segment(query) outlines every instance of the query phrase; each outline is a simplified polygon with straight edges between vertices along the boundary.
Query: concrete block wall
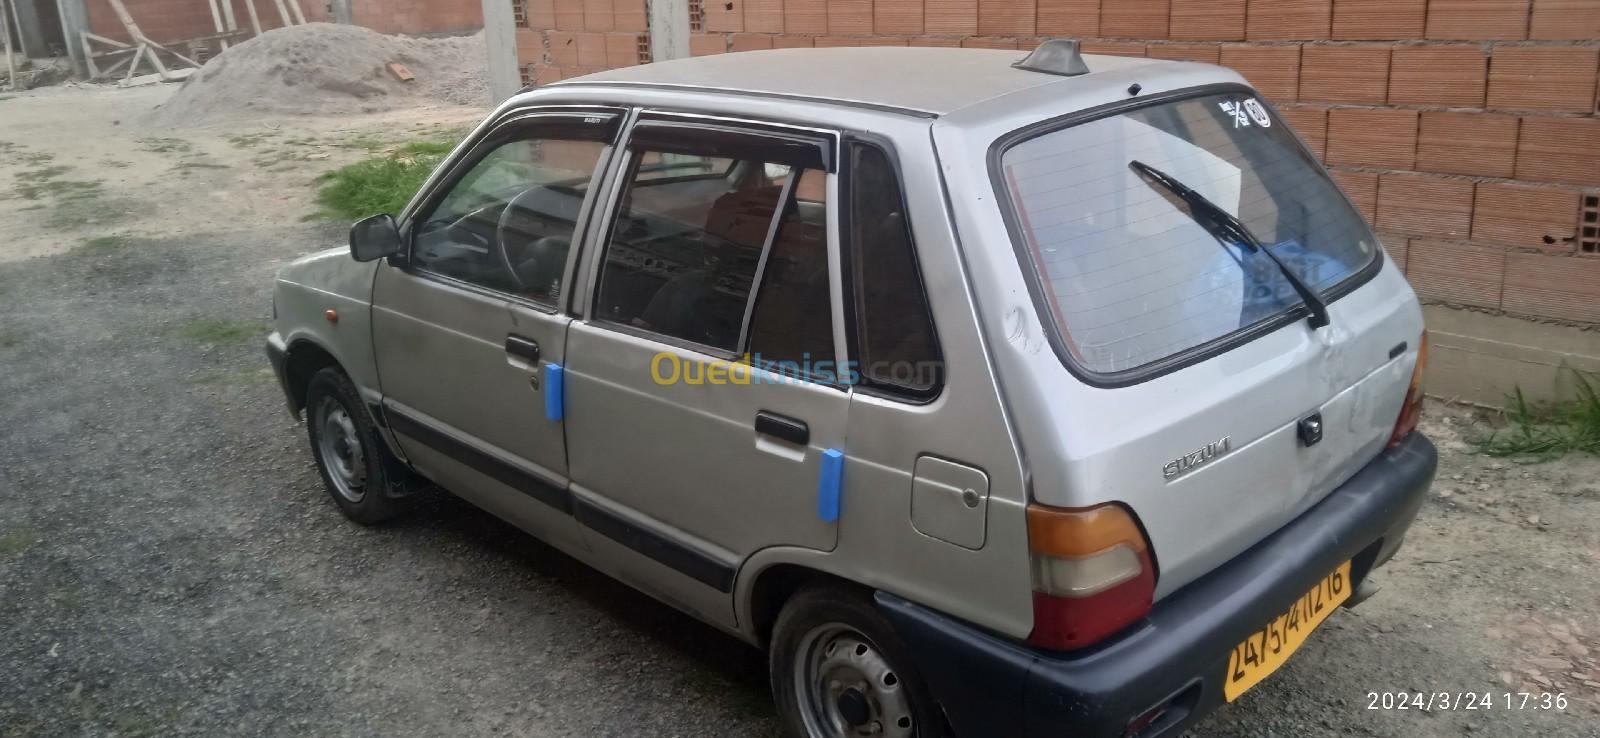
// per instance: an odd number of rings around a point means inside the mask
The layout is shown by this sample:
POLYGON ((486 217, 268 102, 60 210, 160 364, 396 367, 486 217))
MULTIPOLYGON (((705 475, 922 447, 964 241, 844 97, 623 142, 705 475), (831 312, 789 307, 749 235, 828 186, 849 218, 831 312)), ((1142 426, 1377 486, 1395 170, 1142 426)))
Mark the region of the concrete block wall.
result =
POLYGON ((543 84, 602 70, 650 62, 647 0, 507 0, 512 2, 517 26, 517 53, 524 84, 543 84))
MULTIPOLYGON (((1220 63, 1240 71, 1279 107, 1370 219, 1424 300, 1581 324, 1600 321, 1600 0, 690 0, 693 55, 800 46, 913 45, 1027 49, 1049 35, 1080 38, 1087 52, 1220 63)), ((544 82, 647 60, 623 50, 649 47, 641 0, 509 0, 527 5, 518 46, 528 82, 544 82)))

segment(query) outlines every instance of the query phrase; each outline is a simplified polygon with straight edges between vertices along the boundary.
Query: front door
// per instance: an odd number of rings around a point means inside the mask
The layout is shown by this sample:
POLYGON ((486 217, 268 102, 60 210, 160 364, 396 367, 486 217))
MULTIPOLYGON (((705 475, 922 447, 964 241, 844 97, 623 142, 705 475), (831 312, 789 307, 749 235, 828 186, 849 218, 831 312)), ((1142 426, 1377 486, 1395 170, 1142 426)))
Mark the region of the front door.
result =
POLYGON ((768 128, 644 113, 631 132, 617 197, 592 268, 597 272, 588 317, 570 328, 567 373, 568 433, 575 515, 592 531, 590 549, 613 560, 612 572, 682 606, 717 619, 730 619, 728 596, 737 564, 762 547, 788 545, 831 551, 838 537, 822 476, 843 446, 850 394, 837 374, 830 273, 835 273, 834 213, 829 201, 834 142, 830 134, 797 129, 768 128))
POLYGON ((411 242, 407 259, 380 267, 374 288, 374 343, 388 422, 409 460, 426 474, 461 495, 538 534, 559 540, 567 511, 567 453, 563 423, 549 383, 560 373, 569 319, 562 309, 574 243, 579 239, 594 185, 620 120, 620 111, 535 110, 518 112, 477 141, 406 220, 411 242))

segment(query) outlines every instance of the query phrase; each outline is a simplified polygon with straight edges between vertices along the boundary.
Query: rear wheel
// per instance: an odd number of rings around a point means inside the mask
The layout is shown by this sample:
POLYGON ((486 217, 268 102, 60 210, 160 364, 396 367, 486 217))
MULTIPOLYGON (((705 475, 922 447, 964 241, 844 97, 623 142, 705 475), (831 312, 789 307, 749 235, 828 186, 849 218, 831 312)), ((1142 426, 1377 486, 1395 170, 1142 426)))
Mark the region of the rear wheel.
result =
POLYGON ((389 496, 390 482, 383 456, 384 450, 376 428, 361 403, 359 393, 347 377, 338 369, 330 367, 319 370, 308 383, 306 401, 307 424, 311 448, 325 486, 336 504, 348 518, 363 525, 373 525, 392 518, 404 509, 402 502, 389 496))
POLYGON ((864 592, 838 587, 819 587, 802 590, 786 604, 775 625, 769 653, 771 682, 787 738, 851 738, 870 736, 889 738, 941 738, 947 734, 942 714, 910 662, 904 645, 864 592))

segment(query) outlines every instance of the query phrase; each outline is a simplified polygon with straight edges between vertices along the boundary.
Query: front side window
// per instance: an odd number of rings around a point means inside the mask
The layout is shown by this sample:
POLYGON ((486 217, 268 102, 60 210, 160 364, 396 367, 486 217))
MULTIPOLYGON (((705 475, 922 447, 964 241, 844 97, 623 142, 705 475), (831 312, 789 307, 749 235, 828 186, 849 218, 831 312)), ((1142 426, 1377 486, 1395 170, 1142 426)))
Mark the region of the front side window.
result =
POLYGON ((411 257, 412 265, 423 270, 552 305, 560 296, 564 270, 580 211, 605 145, 601 142, 531 138, 505 142, 478 161, 419 222, 411 257))
POLYGON ((644 150, 635 153, 627 188, 612 225, 597 290, 596 313, 599 319, 657 333, 731 354, 749 352, 757 362, 784 362, 833 357, 828 291, 825 172, 749 156, 720 157, 679 151, 666 153, 644 150))
POLYGON ((1075 363, 1090 371, 1109 374, 1136 369, 1270 320, 1301 304, 1295 290, 1272 259, 1227 234, 1180 197, 1140 173, 1135 161, 1170 176, 1233 216, 1316 293, 1328 293, 1372 262, 1377 252, 1377 238, 1283 121, 1250 94, 1225 92, 1159 103, 1053 130, 1012 145, 1001 154, 999 186, 1008 192, 1022 244, 1038 275, 1061 342, 1075 363))

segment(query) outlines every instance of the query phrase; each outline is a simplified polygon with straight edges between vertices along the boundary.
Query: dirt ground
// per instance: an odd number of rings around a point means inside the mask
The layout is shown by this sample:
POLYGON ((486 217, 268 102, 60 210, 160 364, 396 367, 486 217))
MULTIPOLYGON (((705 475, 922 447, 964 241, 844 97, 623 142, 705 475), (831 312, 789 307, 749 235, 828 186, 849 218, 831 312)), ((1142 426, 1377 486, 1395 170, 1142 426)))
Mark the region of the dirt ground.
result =
MULTIPOLYGON (((473 120, 483 111, 444 109, 360 117, 260 120, 246 126, 195 131, 154 131, 129 122, 173 92, 160 86, 133 90, 53 89, 0 100, 0 736, 316 735, 321 736, 771 736, 775 729, 762 655, 600 575, 459 501, 442 496, 393 526, 363 530, 340 519, 317 480, 300 426, 289 418, 259 346, 268 324, 271 274, 287 259, 343 241, 343 225, 309 219, 313 178, 376 147, 473 120)), ((1198 736, 1598 736, 1600 716, 1600 460, 1577 457, 1526 466, 1476 456, 1467 441, 1480 419, 1468 410, 1435 403, 1424 426, 1442 449, 1440 479, 1400 555, 1376 575, 1384 590, 1360 608, 1337 612, 1281 672, 1191 731, 1198 736), (1491 709, 1369 709, 1370 693, 1489 693, 1491 709), (1516 692, 1564 693, 1566 709, 1548 709, 1516 692)))

